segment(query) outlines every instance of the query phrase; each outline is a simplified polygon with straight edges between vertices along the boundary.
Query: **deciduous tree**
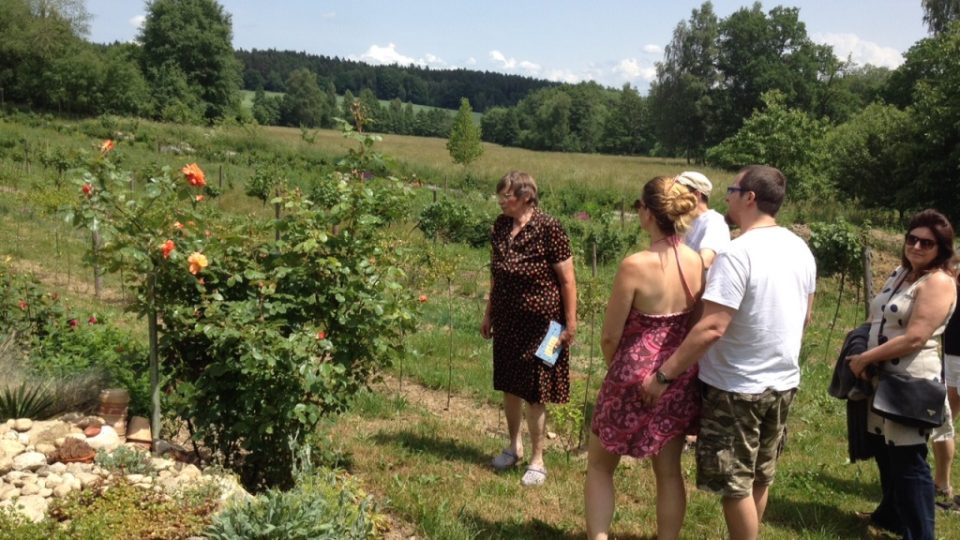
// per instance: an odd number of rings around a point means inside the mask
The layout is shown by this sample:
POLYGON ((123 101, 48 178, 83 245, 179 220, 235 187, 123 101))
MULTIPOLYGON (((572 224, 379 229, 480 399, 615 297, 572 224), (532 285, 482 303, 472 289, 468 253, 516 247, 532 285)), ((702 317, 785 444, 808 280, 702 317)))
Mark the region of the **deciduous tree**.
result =
MULTIPOLYGON (((233 51, 231 17, 216 0, 151 0, 146 4, 147 14, 139 39, 142 44, 142 60, 145 73, 153 86, 170 82, 160 75, 177 71, 181 72, 190 92, 203 104, 203 116, 208 120, 222 118, 234 113, 239 108, 240 68, 233 51)), ((162 110, 170 106, 169 102, 160 102, 157 107, 162 110)), ((161 97, 170 92, 159 91, 161 97)))

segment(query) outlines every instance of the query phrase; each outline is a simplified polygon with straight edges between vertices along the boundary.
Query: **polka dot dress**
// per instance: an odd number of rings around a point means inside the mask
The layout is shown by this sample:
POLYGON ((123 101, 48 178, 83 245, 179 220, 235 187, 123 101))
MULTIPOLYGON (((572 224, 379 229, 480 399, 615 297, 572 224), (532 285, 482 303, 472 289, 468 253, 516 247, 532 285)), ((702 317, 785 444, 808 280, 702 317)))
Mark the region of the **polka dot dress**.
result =
POLYGON ((550 320, 556 320, 565 325, 559 281, 551 266, 572 257, 568 237, 557 220, 535 208, 533 215, 526 225, 511 240, 512 218, 502 215, 495 221, 491 236, 491 269, 494 285, 491 295, 491 314, 493 330, 494 389, 516 395, 530 403, 566 403, 569 399, 569 352, 565 347, 553 367, 546 366, 534 354, 547 330, 550 320))

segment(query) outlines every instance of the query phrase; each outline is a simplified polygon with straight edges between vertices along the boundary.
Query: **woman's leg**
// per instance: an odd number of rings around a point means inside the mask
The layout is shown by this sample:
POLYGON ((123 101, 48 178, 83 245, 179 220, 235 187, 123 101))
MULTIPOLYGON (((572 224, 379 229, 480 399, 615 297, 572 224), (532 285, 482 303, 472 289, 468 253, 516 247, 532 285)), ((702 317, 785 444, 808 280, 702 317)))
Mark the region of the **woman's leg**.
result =
POLYGON ((541 470, 545 470, 543 457, 545 432, 546 414, 545 404, 541 403, 527 403, 527 423, 530 436, 532 451, 529 462, 529 466, 541 470))
POLYGON ((934 515, 934 504, 935 490, 930 468, 927 462, 927 444, 888 447, 891 467, 897 494, 897 500, 903 525, 903 537, 907 540, 935 540, 934 515))
POLYGON ((681 454, 684 446, 685 436, 681 435, 668 442, 657 455, 653 456, 651 462, 656 481, 657 540, 670 540, 678 538, 685 515, 686 503, 685 487, 681 469, 681 454))
POLYGON ((884 529, 900 534, 903 529, 896 489, 896 480, 891 460, 890 449, 882 436, 868 433, 866 436, 875 450, 875 459, 877 464, 881 489, 881 501, 871 515, 871 522, 884 529))
POLYGON ((604 448, 595 434, 591 433, 589 438, 587 472, 584 492, 587 535, 588 540, 607 540, 614 512, 614 493, 613 474, 621 457, 611 453, 604 448))
POLYGON ((523 448, 520 431, 523 414, 523 399, 510 393, 504 392, 503 397, 504 409, 508 430, 509 441, 508 450, 519 458, 523 456, 523 448))

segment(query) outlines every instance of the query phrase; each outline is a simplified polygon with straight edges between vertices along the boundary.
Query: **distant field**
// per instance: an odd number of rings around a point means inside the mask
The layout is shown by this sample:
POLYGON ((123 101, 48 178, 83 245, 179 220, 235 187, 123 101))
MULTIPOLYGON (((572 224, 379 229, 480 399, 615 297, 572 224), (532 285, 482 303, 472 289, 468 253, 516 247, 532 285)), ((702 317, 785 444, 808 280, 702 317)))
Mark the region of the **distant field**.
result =
MULTIPOLYGON (((488 185, 491 192, 497 179, 512 168, 531 172, 543 190, 574 186, 614 191, 633 201, 643 183, 657 175, 675 175, 684 170, 693 169, 703 171, 714 183, 713 206, 723 208, 724 189, 733 181, 734 173, 716 169, 688 164, 682 159, 534 151, 484 143, 484 154, 466 170, 472 174, 488 185)), ((404 164, 409 170, 427 178, 440 174, 449 178, 464 178, 464 167, 454 164, 446 148, 446 139, 385 134, 376 149, 404 164)), ((341 153, 357 144, 343 138, 337 130, 318 130, 315 144, 325 151, 341 153)), ((300 142, 301 135, 297 128, 264 127, 271 139, 300 142)))
MULTIPOLYGON (((241 105, 248 110, 252 108, 255 92, 248 90, 241 90, 242 96, 241 105)), ((421 110, 426 110, 439 109, 436 107, 427 106, 416 104, 411 104, 415 113, 421 110)), ((285 93, 265 91, 265 94, 269 97, 282 97, 285 93)), ((479 123, 483 115, 474 111, 473 116, 475 122, 479 123)), ((381 105, 385 108, 389 106, 390 100, 379 100, 381 105)), ((337 95, 337 102, 338 106, 343 102, 343 95, 337 95)), ((451 115, 455 114, 456 110, 446 109, 440 109, 451 115)))

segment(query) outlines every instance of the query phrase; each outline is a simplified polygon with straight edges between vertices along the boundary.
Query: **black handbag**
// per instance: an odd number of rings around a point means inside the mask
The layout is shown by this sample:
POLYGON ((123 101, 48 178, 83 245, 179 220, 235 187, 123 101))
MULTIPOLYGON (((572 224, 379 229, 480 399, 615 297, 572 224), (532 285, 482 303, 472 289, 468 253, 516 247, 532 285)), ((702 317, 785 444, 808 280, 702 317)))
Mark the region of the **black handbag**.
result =
POLYGON ((925 428, 933 428, 941 426, 945 420, 945 406, 946 388, 944 383, 937 380, 913 377, 896 373, 881 373, 872 404, 871 410, 880 416, 910 427, 925 428))

